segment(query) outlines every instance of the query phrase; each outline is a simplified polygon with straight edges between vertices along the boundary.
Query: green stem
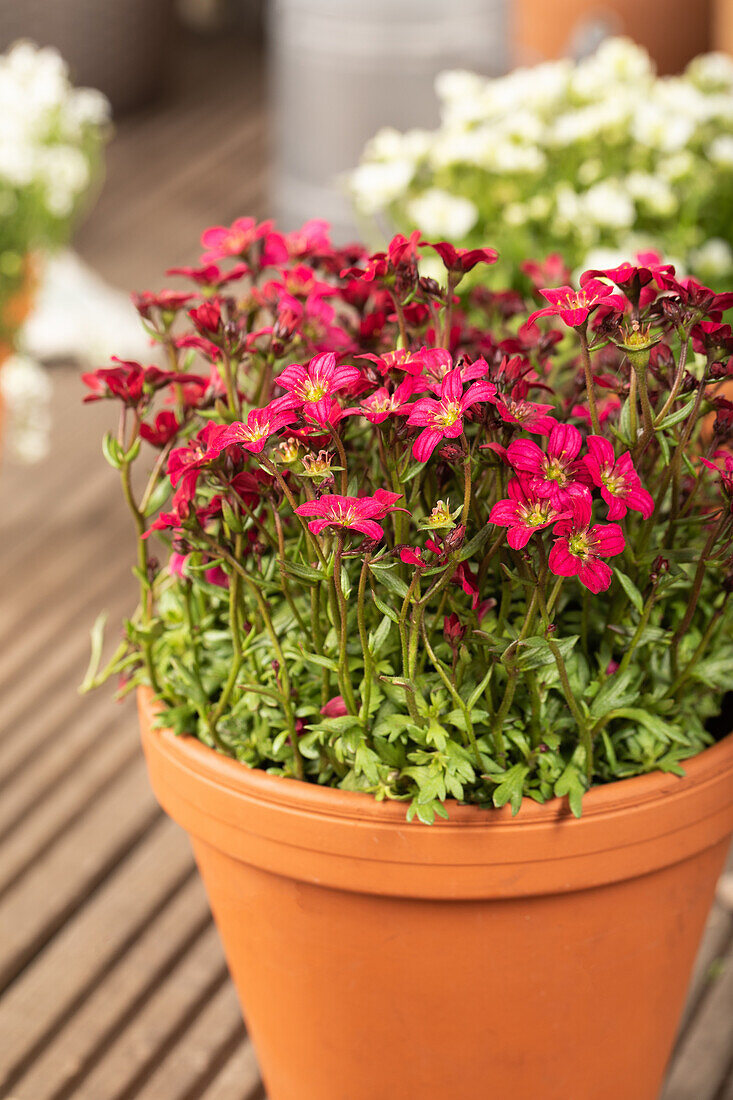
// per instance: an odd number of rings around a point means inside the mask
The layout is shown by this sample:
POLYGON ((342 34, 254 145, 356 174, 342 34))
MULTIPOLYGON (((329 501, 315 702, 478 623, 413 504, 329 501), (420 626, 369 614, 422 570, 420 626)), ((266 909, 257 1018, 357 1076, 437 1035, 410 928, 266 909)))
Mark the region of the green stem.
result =
POLYGON ((577 330, 581 346, 581 352, 586 384, 586 388, 588 399, 593 432, 596 436, 601 434, 600 422, 597 409, 595 393, 595 387, 586 330, 585 328, 578 328, 577 330))
POLYGON ((342 560, 345 536, 343 532, 339 532, 334 553, 333 581, 340 621, 339 674, 339 679, 343 697, 351 714, 358 715, 358 708, 352 687, 350 671, 348 665, 348 610, 341 581, 342 560))

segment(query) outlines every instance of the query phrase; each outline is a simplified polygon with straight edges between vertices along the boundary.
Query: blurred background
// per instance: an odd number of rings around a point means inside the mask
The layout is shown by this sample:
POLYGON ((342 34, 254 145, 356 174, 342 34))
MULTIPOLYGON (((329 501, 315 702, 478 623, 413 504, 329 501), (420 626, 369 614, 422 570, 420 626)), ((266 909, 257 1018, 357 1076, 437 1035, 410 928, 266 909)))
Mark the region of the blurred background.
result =
MULTIPOLYGON (((263 1094, 185 842, 155 808, 145 778, 132 708, 112 706, 110 690, 82 699, 76 693, 88 659, 88 631, 100 607, 109 609, 111 634, 136 600, 130 568, 132 543, 115 477, 102 460, 99 443, 112 415, 105 402, 82 408, 79 370, 106 364, 110 354, 143 359, 151 353, 128 294, 164 285, 166 269, 199 262, 201 230, 242 216, 275 217, 288 230, 316 217, 332 221, 336 241, 359 235, 378 245, 386 232, 420 222, 437 237, 494 244, 506 235, 506 280, 514 279, 519 259, 571 249, 574 262, 656 243, 713 286, 730 279, 733 263, 733 0, 225 0, 0 0, 0 217, 0 570, 3 614, 0 619, 0 1096, 22 1100, 251 1100, 263 1094), (57 49, 60 56, 13 44, 19 40, 57 49), (593 222, 593 236, 578 235, 577 226, 593 222)), ((730 1022, 733 1017, 733 966, 720 970, 733 938, 733 886, 721 884, 664 1100, 722 1100, 733 1095, 730 1022)))

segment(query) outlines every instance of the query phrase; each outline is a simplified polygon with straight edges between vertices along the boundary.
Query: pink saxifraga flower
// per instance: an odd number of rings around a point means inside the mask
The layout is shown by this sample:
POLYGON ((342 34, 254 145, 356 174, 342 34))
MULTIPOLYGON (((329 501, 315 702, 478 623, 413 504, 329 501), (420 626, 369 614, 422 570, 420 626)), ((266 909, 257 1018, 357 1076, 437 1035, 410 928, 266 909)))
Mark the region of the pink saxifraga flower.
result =
POLYGON ((284 239, 280 234, 273 231, 272 222, 264 222, 258 225, 252 217, 237 218, 230 226, 213 226, 202 233, 201 244, 207 251, 201 255, 201 264, 206 264, 227 257, 242 257, 249 253, 253 246, 261 242, 262 252, 260 259, 262 266, 288 262, 288 251, 284 239))
POLYGON ((295 509, 298 515, 306 517, 316 517, 307 524, 313 534, 319 534, 328 527, 335 527, 348 530, 354 530, 377 542, 384 537, 384 530, 378 522, 394 509, 395 502, 402 495, 388 492, 384 490, 377 490, 372 497, 355 497, 335 495, 324 495, 317 500, 304 502, 295 509))
POLYGON ((283 407, 282 398, 263 408, 250 410, 246 422, 234 422, 226 427, 218 437, 209 457, 218 456, 226 447, 236 444, 253 454, 261 453, 267 440, 286 426, 293 424, 298 419, 294 409, 283 407))
POLYGON ((549 304, 541 309, 531 314, 527 321, 527 325, 532 325, 540 316, 559 316, 564 323, 570 327, 577 328, 585 324, 590 313, 602 305, 618 310, 624 310, 624 299, 614 292, 614 288, 604 281, 597 279, 590 279, 579 291, 570 286, 540 289, 540 293, 549 304))
POLYGON ((626 546, 622 528, 617 524, 592 524, 592 504, 589 496, 576 496, 571 499, 570 505, 571 517, 558 520, 553 531, 557 537, 550 552, 548 562, 551 572, 558 576, 577 576, 581 583, 595 594, 608 589, 612 579, 612 569, 601 559, 621 554, 626 546))
POLYGON ((408 422, 409 426, 419 426, 424 429, 418 436, 413 445, 413 457, 420 462, 427 461, 438 444, 445 438, 457 438, 464 432, 464 415, 475 403, 493 400, 496 393, 495 384, 484 381, 475 381, 464 394, 460 368, 454 368, 443 378, 438 399, 422 398, 410 407, 408 422))
POLYGON ((577 458, 582 444, 582 436, 576 427, 564 424, 556 424, 550 434, 545 453, 534 441, 522 439, 512 441, 507 449, 507 459, 513 469, 530 482, 532 488, 538 496, 549 499, 557 509, 562 510, 572 496, 579 495, 590 497, 587 486, 591 480, 585 463, 577 458))
POLYGON ((567 510, 560 511, 548 498, 539 496, 530 483, 519 478, 512 478, 507 487, 509 497, 499 501, 494 505, 489 516, 488 522, 500 526, 507 526, 507 540, 512 549, 522 549, 528 542, 534 532, 546 528, 558 520, 567 516, 567 510))
POLYGON ((497 395, 494 403, 498 414, 502 421, 516 425, 526 431, 542 435, 550 435, 557 423, 552 415, 548 415, 555 408, 550 405, 533 403, 525 399, 508 395, 497 395))
POLYGON ((613 521, 622 519, 630 509, 640 512, 646 520, 654 513, 654 501, 650 493, 643 489, 640 479, 628 451, 616 458, 612 444, 605 437, 589 435, 586 442, 589 453, 583 460, 594 485, 600 487, 601 495, 608 506, 608 518, 613 521))
POLYGON ((358 368, 350 365, 337 366, 335 353, 326 352, 315 356, 307 365, 293 364, 289 366, 275 379, 275 383, 288 391, 287 396, 283 398, 284 406, 294 409, 300 409, 307 418, 325 426, 328 422, 333 396, 336 392, 353 389, 361 380, 361 373, 358 368))

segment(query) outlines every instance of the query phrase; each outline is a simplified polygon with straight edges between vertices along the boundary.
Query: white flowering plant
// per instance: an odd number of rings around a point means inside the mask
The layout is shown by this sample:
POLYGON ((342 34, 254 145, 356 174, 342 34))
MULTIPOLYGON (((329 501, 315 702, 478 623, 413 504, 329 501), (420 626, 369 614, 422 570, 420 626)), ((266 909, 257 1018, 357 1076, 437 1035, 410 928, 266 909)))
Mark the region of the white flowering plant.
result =
POLYGON ((9 343, 17 312, 12 305, 29 277, 29 256, 67 241, 83 200, 100 169, 102 149, 109 130, 110 108, 105 96, 94 90, 73 88, 66 64, 56 50, 19 41, 0 57, 0 343, 9 343))
POLYGON ((527 290, 522 267, 523 258, 560 252, 572 268, 610 266, 631 254, 653 249, 675 259, 677 266, 719 287, 733 274, 733 59, 720 53, 696 57, 681 76, 658 78, 648 53, 626 38, 610 38, 591 56, 579 62, 560 60, 514 71, 496 80, 461 71, 442 72, 436 82, 441 122, 435 131, 382 129, 367 146, 361 163, 346 180, 358 214, 383 221, 386 232, 421 230, 470 248, 490 237, 502 256, 502 275, 512 274, 515 285, 527 290))

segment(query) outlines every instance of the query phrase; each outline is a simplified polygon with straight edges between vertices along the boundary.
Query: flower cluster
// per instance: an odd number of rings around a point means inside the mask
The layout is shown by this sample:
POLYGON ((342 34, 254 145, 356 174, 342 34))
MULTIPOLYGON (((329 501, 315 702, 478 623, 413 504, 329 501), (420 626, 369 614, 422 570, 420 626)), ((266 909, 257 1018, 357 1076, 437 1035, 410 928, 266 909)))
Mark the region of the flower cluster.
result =
POLYGON ((200 267, 176 271, 190 289, 143 292, 134 301, 159 356, 156 363, 118 361, 83 376, 87 401, 112 400, 120 406, 117 430, 104 437, 104 457, 118 470, 137 533, 141 602, 107 668, 90 667, 86 686, 118 673, 123 691, 148 683, 163 705, 165 722, 252 767, 409 803, 408 814, 426 822, 446 812, 446 799, 498 806, 567 795, 576 814, 587 786, 659 768, 672 771, 713 739, 706 724, 733 683, 730 632, 733 407, 721 390, 733 372, 733 335, 723 316, 733 302, 650 254, 582 275, 579 286, 541 287, 533 304, 514 291, 489 289, 480 277, 498 262, 494 249, 463 250, 414 232, 371 255, 358 244, 336 249, 321 221, 290 234, 246 218, 205 231, 200 267), (440 280, 419 274, 427 250, 444 265, 440 280), (132 468, 146 461, 146 478, 132 468))
POLYGON ((652 247, 676 258, 700 278, 722 284, 733 274, 733 234, 729 202, 720 200, 733 189, 733 62, 724 54, 701 55, 680 78, 657 78, 646 51, 626 39, 608 39, 593 56, 575 64, 564 59, 490 79, 462 71, 445 72, 436 80, 442 121, 435 132, 382 130, 369 142, 361 165, 350 175, 349 186, 359 212, 383 217, 406 232, 415 225, 427 233, 474 245, 490 234, 518 280, 533 273, 526 256, 550 254, 555 267, 561 255, 571 268, 611 266, 639 250, 652 247))
POLYGON ((13 324, 11 298, 29 277, 28 255, 64 241, 70 232, 71 224, 99 166, 102 147, 109 128, 109 106, 103 94, 89 89, 75 89, 70 82, 67 67, 57 52, 50 48, 39 49, 26 42, 19 42, 0 57, 0 342, 12 334, 13 324))

